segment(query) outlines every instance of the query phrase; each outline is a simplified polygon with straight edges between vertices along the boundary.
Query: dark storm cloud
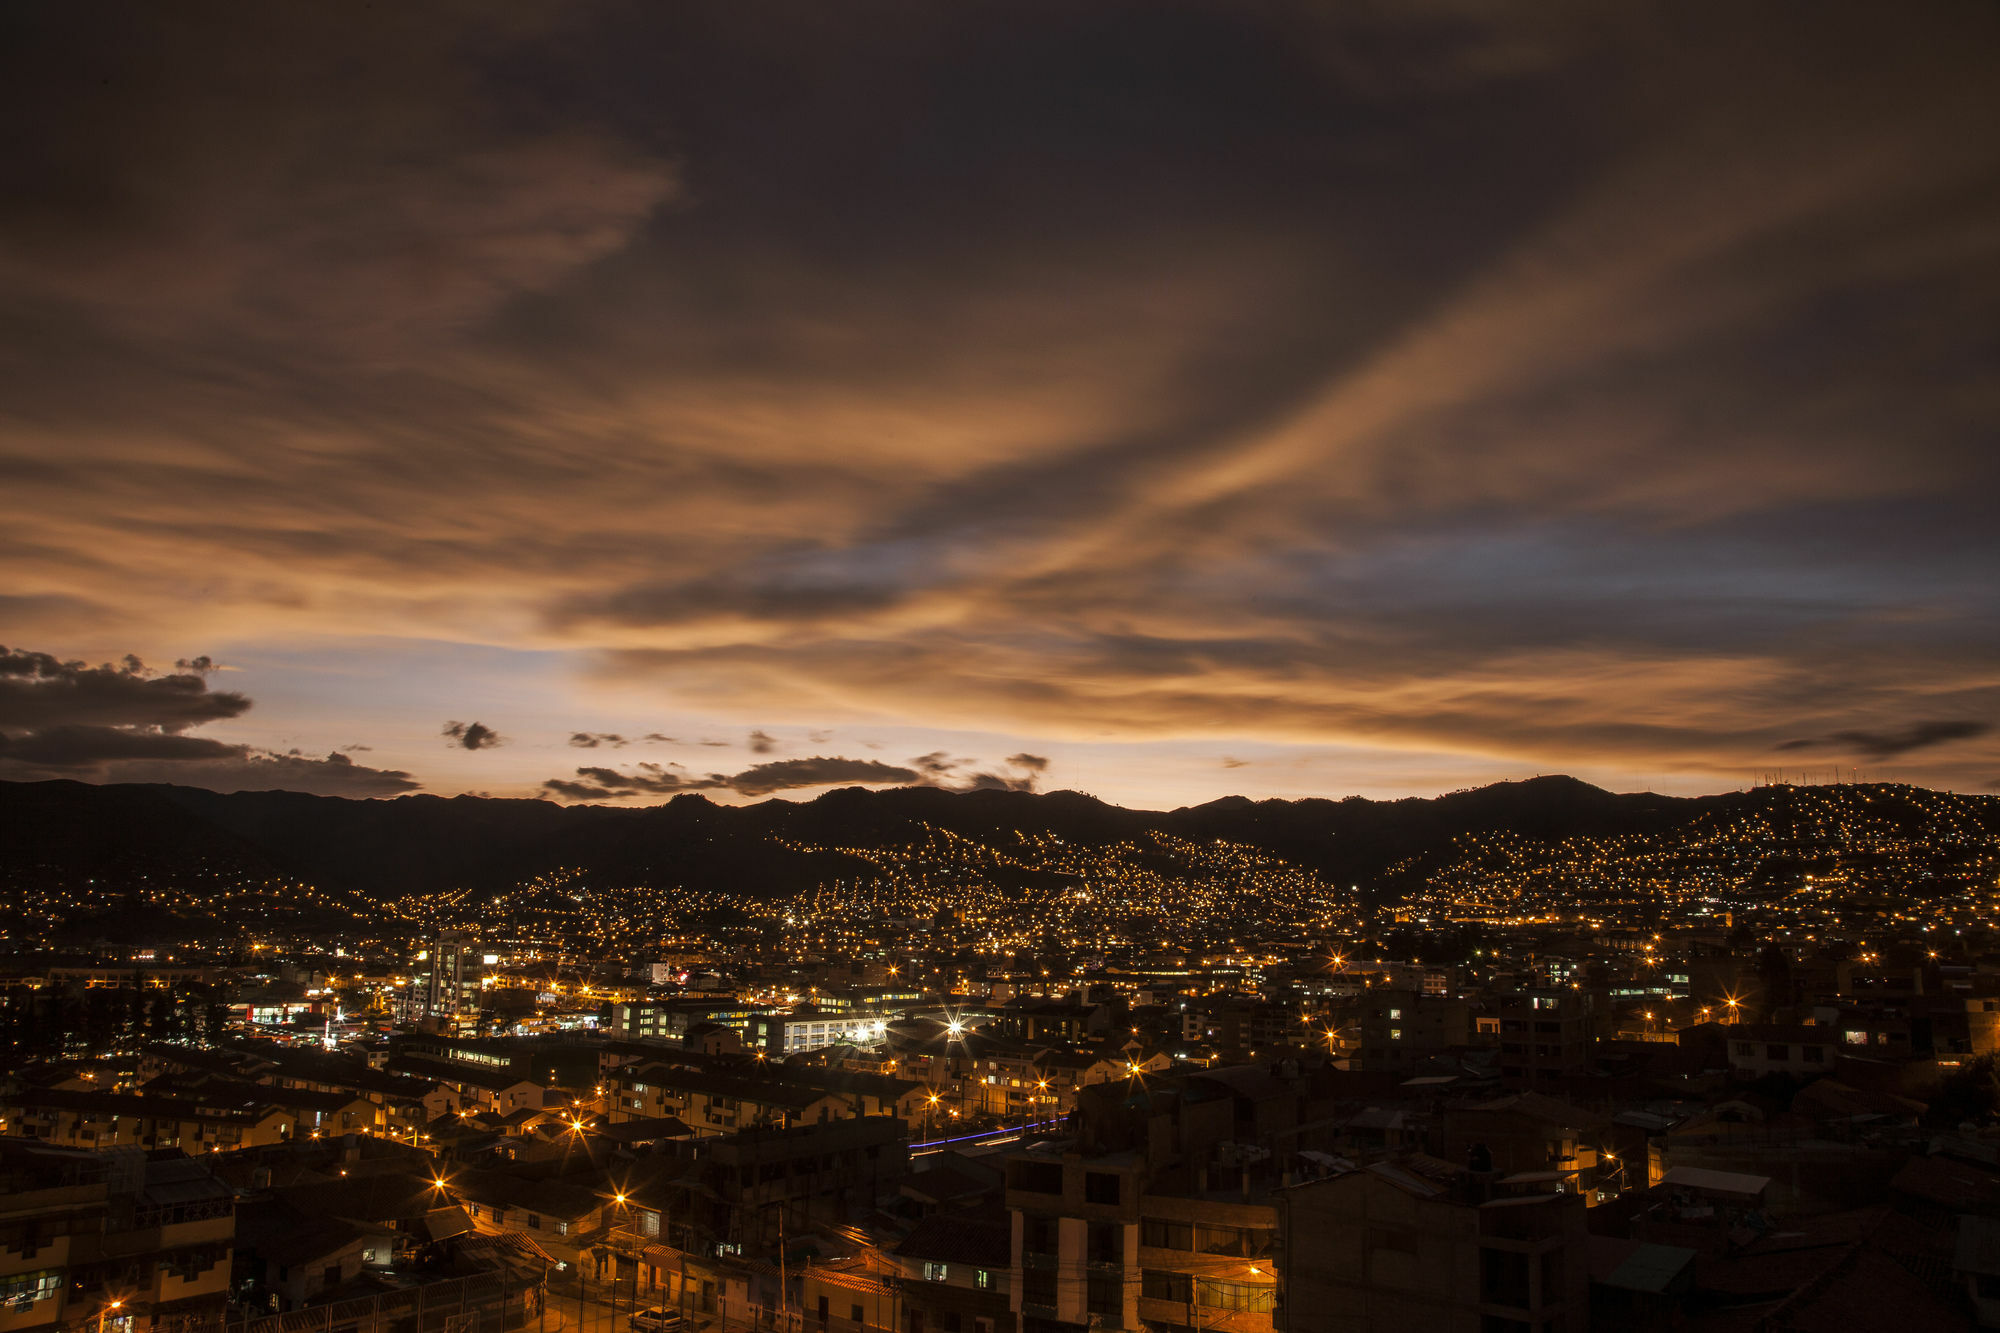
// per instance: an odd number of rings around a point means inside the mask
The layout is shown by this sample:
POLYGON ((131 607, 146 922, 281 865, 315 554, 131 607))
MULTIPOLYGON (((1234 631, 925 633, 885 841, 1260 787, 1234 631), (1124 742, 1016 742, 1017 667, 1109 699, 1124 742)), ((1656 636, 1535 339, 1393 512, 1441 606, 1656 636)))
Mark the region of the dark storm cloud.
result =
POLYGON ((1985 736, 1994 731, 1990 723, 1964 719, 1921 721, 1888 731, 1842 730, 1822 738, 1797 739, 1778 745, 1779 750, 1831 749, 1878 759, 1885 759, 1942 744, 1985 736))
POLYGON ((73 7, 17 8, 0 21, 0 99, 27 133, 0 171, 0 463, 10 624, 150 626, 151 636, 392 635, 581 649, 612 676, 697 706, 712 732, 767 717, 888 718, 1015 736, 1416 746, 1475 759, 1723 771, 1798 736, 1981 781, 1997 757, 1990 732, 1898 747, 1905 719, 1995 715, 2000 535, 1983 510, 2000 479, 1991 366, 2000 360, 2000 220, 1991 8, 1672 4, 1392 5, 991 5, 575 10, 138 7, 113 24, 73 7))
POLYGON ((765 762, 733 775, 713 774, 700 777, 668 771, 665 766, 641 763, 634 772, 598 767, 577 768, 575 779, 550 779, 542 785, 549 794, 572 800, 604 800, 699 791, 728 790, 749 797, 759 797, 785 790, 842 784, 906 785, 919 780, 918 771, 876 761, 833 757, 815 757, 765 762))
POLYGON ((450 721, 441 728, 441 734, 460 748, 470 751, 476 751, 495 748, 505 744, 505 739, 492 729, 477 721, 470 722, 450 721))
POLYGON ((166 782, 223 790, 284 789, 336 795, 379 796, 417 789, 418 783, 405 771, 367 769, 338 751, 319 759, 273 752, 186 733, 192 728, 242 715, 252 702, 241 693, 209 691, 204 675, 215 668, 207 657, 178 661, 176 674, 151 673, 135 655, 96 667, 38 652, 0 648, 0 778, 21 781, 67 778, 96 782, 166 782))

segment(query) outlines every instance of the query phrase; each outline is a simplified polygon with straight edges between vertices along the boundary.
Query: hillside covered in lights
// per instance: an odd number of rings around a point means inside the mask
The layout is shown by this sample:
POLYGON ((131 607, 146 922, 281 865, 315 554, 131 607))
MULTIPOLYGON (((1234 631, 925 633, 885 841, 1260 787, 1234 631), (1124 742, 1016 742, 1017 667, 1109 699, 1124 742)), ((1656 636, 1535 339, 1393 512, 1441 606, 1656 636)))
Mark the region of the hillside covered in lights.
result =
POLYGON ((1131 942, 1344 935, 1378 919, 1432 925, 1543 920, 1606 923, 1662 913, 1696 918, 1750 911, 1830 927, 1915 906, 1965 927, 1987 928, 2000 872, 2000 799, 1887 785, 1775 786, 1700 798, 1613 794, 1567 778, 1540 778, 1421 800, 1222 801, 1168 812, 1129 811, 1074 793, 839 790, 809 802, 727 807, 690 795, 650 808, 563 807, 543 802, 419 796, 380 801, 153 786, 94 787, 76 783, 0 784, 0 876, 9 906, 1 926, 15 948, 126 934, 165 939, 316 932, 369 937, 496 919, 522 937, 625 947, 731 934, 828 950, 854 945, 889 926, 949 921, 955 934, 995 948, 1095 939, 1131 942))

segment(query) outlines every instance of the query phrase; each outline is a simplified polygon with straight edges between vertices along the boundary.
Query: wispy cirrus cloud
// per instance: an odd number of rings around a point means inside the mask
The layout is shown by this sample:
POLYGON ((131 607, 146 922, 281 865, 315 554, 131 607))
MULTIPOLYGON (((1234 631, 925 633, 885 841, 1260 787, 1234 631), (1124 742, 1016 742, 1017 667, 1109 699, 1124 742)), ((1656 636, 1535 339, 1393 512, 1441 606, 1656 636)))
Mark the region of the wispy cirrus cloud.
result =
MULTIPOLYGON (((777 738, 912 722, 941 734, 894 745, 953 767, 892 780, 1032 782, 1039 768, 957 762, 975 732, 1029 757, 1058 741, 1318 745, 1651 774, 1726 773, 1790 744, 1875 757, 1940 781, 1982 782, 1999 756, 1992 732, 1916 733, 1910 720, 1990 719, 2000 703, 1992 376, 2000 351, 1999 249, 1991 11, 1937 8, 1885 25, 1867 5, 1824 5, 1811 25, 1743 6, 1189 6, 1172 13, 1113 6, 869 10, 871 22, 478 6, 335 21, 307 10, 181 8, 108 31, 62 8, 14 17, 0 99, 45 131, 0 169, 0 467, 10 498, 7 619, 74 643, 81 624, 127 626, 117 645, 396 636, 562 652, 632 704, 547 739, 585 749, 681 744, 646 726, 773 756, 777 738)), ((528 735, 476 762, 529 787, 546 773, 528 735)), ((634 798, 653 793, 630 766, 561 782, 634 798)), ((741 774, 648 777, 750 796, 741 774)), ((443 702, 418 716, 502 715, 499 699, 443 702)), ((1214 749, 1187 749, 1191 785, 1219 781, 1214 749)))

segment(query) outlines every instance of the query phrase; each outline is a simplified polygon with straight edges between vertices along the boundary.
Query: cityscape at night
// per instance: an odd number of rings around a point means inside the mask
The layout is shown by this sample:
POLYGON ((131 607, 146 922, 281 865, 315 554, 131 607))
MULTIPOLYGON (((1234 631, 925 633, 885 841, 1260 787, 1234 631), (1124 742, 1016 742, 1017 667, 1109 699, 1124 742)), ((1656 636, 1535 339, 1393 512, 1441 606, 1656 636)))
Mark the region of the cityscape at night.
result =
POLYGON ((2000 11, 1986 0, 1742 5, 1709 0, 816 3, 26 3, 0 25, 0 481, 0 1333, 1830 1333, 2000 1328, 2000 78, 2000 11))

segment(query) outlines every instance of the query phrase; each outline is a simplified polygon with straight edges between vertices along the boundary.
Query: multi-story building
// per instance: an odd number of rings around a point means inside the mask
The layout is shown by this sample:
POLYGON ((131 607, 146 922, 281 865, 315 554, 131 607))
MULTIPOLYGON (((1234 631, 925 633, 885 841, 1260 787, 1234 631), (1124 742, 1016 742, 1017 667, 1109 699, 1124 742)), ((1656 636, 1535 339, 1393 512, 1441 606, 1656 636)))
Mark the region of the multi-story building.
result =
POLYGON ((900 1017, 900 1010, 858 1008, 835 1011, 807 1009, 784 1013, 756 1013, 748 1019, 746 1043, 751 1049, 781 1056, 816 1050, 840 1043, 871 1045, 885 1039, 888 1022, 900 1017))
POLYGON ((424 982, 424 1016, 443 1025, 476 1018, 482 1003, 482 959, 477 933, 468 931, 440 931, 429 951, 424 982))
POLYGON ((1470 1043, 1473 1035, 1470 1006, 1466 1001, 1429 995, 1417 990, 1396 988, 1372 988, 1334 1002, 1324 1010, 1324 1032, 1310 1027, 1307 1036, 1316 1045, 1323 1040, 1329 1053, 1347 1056, 1350 1068, 1363 1071, 1409 1072, 1423 1062, 1470 1043))
MULTIPOLYGON (((1005 1219, 942 1213, 922 1220, 894 1249, 907 1327, 940 1333, 1013 1333, 1016 1323, 1009 1297, 1010 1227, 1005 1219)), ((822 1326, 830 1309, 820 1310, 822 1326)))
POLYGON ((1544 1333, 1584 1333, 1590 1322, 1589 1241, 1582 1198, 1550 1191, 1547 1182, 1497 1183, 1494 1172, 1469 1172, 1435 1159, 1417 1157, 1377 1164, 1288 1188, 1280 1208, 1282 1301, 1278 1324, 1286 1333, 1493 1333, 1498 1330, 1544 1333))
POLYGON ((1274 1302, 1273 1244, 1278 1221, 1273 1195, 1284 1179, 1279 1163, 1293 1157, 1300 1107, 1308 1097, 1304 1082, 1251 1069, 1224 1071, 1231 1079, 1204 1074, 1155 1078, 1139 1085, 1089 1088, 1079 1097, 1077 1136, 1039 1144, 1008 1159, 1005 1198, 1014 1222, 1010 1300, 1024 1333, 1058 1333, 1081 1328, 1152 1329, 1181 1333, 1223 1327, 1242 1333, 1269 1333, 1274 1302))
POLYGON ((680 1269, 682 1260, 763 1253, 781 1236, 805 1235, 817 1223, 845 1224, 850 1212, 893 1195, 908 1170, 907 1127, 892 1117, 878 1116, 782 1129, 762 1128, 721 1137, 673 1141, 663 1153, 640 1160, 624 1179, 613 1222, 626 1242, 648 1248, 647 1263, 664 1271, 680 1269))
POLYGON ((1588 1064, 1595 1016, 1594 996, 1579 989, 1531 989, 1501 996, 1492 1014, 1498 1021, 1500 1041, 1500 1073, 1505 1086, 1516 1089, 1545 1088, 1559 1079, 1583 1073, 1588 1064))
POLYGON ((83 1151, 0 1140, 0 1330, 10 1333, 102 1323, 107 1327, 163 1333, 217 1323, 225 1311, 235 1229, 234 1193, 199 1163, 184 1157, 150 1155, 136 1150, 83 1151))
POLYGON ((732 1029, 748 1042, 753 1017, 780 1013, 778 1009, 750 1004, 734 997, 705 997, 630 1002, 613 1005, 607 1031, 618 1037, 675 1041, 683 1040, 690 1029, 702 1024, 715 1024, 732 1029))

